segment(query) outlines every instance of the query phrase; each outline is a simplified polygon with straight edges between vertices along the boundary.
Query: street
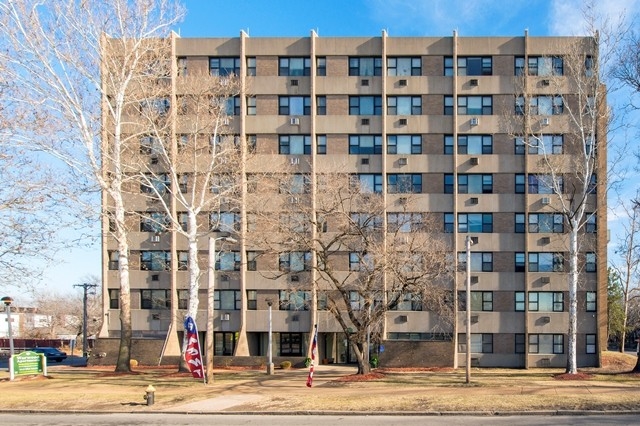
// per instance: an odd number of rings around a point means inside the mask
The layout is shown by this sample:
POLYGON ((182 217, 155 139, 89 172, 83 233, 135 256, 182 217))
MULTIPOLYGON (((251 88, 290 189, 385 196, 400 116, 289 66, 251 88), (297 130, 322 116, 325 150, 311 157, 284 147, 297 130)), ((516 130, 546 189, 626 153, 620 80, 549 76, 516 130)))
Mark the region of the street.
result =
MULTIPOLYGON (((67 366, 86 367, 86 359, 80 356, 68 356, 67 359, 60 362, 50 361, 47 363, 47 367, 49 368, 57 366, 67 366)), ((0 360, 0 369, 8 370, 8 357, 2 357, 0 360)))

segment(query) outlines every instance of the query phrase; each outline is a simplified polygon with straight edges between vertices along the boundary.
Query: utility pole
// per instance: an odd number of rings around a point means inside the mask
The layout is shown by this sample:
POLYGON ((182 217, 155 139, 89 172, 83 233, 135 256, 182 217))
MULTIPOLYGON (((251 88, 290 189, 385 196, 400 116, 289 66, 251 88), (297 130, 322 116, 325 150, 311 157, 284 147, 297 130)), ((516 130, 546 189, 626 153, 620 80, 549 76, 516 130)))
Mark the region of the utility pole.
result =
POLYGON ((88 315, 87 311, 88 293, 88 289, 97 287, 97 284, 82 283, 84 284, 75 284, 74 287, 83 287, 83 357, 87 358, 88 354, 87 335, 87 329, 88 315))

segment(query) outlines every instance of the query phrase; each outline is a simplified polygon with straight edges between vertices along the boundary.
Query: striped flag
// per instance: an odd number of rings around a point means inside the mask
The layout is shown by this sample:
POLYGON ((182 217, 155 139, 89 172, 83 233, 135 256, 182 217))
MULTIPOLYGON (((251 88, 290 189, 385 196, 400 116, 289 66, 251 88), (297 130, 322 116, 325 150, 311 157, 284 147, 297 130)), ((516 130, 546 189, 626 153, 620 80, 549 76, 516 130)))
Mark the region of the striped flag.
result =
POLYGON ((307 387, 312 387, 314 368, 315 361, 317 357, 317 340, 318 330, 317 323, 314 327, 314 334, 312 343, 311 354, 311 361, 310 368, 306 384, 307 387))

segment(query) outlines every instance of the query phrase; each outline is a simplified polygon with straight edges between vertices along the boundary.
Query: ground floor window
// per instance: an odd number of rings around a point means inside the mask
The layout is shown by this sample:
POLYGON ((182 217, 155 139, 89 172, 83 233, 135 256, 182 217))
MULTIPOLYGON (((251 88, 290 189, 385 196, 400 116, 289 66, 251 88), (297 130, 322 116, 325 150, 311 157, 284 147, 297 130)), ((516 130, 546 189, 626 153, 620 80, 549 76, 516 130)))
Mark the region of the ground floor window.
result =
MULTIPOLYGON (((493 353, 493 334, 487 333, 471 333, 471 353, 493 353)), ((458 347, 459 352, 466 352, 466 334, 458 334, 458 347)))
POLYGON ((215 332, 214 335, 214 355, 221 356, 233 356, 237 339, 237 332, 215 332))
POLYGON ((595 334, 588 334, 585 336, 586 342, 586 353, 589 354, 595 354, 596 352, 596 342, 597 342, 595 334))
POLYGON ((530 334, 528 339, 529 343, 529 353, 550 354, 560 354, 564 353, 564 335, 560 334, 530 334))
POLYGON ((280 356, 284 356, 288 355, 293 356, 302 356, 302 333, 280 333, 280 356))

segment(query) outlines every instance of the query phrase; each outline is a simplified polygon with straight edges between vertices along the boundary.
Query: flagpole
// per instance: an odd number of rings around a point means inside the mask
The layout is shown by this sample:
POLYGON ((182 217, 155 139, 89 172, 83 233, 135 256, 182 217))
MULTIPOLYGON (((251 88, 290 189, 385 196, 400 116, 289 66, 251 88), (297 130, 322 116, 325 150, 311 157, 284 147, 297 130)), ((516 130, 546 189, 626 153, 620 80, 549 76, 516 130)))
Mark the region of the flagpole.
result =
POLYGON ((314 326, 314 331, 312 339, 311 362, 309 368, 310 368, 306 384, 307 387, 312 387, 313 378, 314 372, 314 366, 316 358, 317 348, 318 325, 316 323, 314 326))

